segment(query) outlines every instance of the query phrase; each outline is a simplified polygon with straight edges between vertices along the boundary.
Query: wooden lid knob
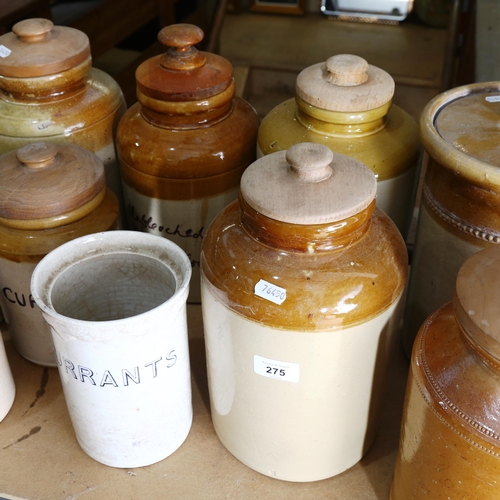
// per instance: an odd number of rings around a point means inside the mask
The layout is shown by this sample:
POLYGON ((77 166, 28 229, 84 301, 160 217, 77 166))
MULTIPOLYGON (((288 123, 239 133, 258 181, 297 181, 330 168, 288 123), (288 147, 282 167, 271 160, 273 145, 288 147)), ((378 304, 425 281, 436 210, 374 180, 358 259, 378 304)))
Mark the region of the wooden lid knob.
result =
POLYGON ((199 27, 189 24, 175 24, 163 28, 158 35, 158 39, 161 43, 169 48, 160 61, 161 66, 167 69, 187 71, 203 66, 206 61, 206 57, 193 46, 199 43, 204 39, 204 33, 199 27))
POLYGON ((342 220, 358 213, 368 207, 375 197, 377 184, 373 172, 364 164, 350 157, 335 153, 325 146, 315 143, 301 143, 293 146, 286 151, 282 151, 262 157, 247 168, 242 177, 241 184, 241 195, 252 208, 262 214, 273 219, 294 224, 320 224, 342 220))
POLYGON ((353 55, 342 54, 330 57, 325 63, 327 71, 328 72, 326 77, 329 82, 336 85, 345 86, 354 86, 363 84, 368 80, 368 76, 367 72, 368 68, 368 63, 363 58, 353 55))
POLYGON ((16 155, 18 160, 23 164, 30 168, 42 168, 49 165, 53 162, 58 150, 56 145, 51 143, 42 143, 33 143, 23 147, 18 150, 16 155))
POLYGON ((79 65, 90 57, 90 47, 88 37, 81 31, 68 27, 54 26, 51 20, 40 18, 35 18, 22 21, 14 25, 13 31, 0 37, 0 43, 10 52, 7 56, 0 59, 0 75, 5 77, 26 78, 50 75, 56 74, 79 65))
POLYGON ((43 219, 59 216, 83 207, 100 195, 105 188, 105 176, 103 162, 94 154, 75 145, 39 142, 31 144, 5 154, 0 157, 0 218, 17 221, 43 219))
POLYGON ((47 19, 40 18, 30 19, 18 22, 13 26, 12 30, 23 42, 32 43, 37 42, 45 38, 54 27, 53 22, 47 19))
POLYGON ((341 54, 330 57, 325 63, 319 63, 305 69, 297 76, 296 89, 297 96, 307 103, 322 109, 340 112, 360 112, 375 109, 388 103, 393 97, 395 86, 394 81, 390 75, 381 69, 368 64, 364 59, 355 55, 341 54))
POLYGON ((454 298, 453 303, 457 320, 471 338, 492 355, 500 360, 500 247, 495 245, 480 251, 476 253, 463 264, 457 276, 454 298))

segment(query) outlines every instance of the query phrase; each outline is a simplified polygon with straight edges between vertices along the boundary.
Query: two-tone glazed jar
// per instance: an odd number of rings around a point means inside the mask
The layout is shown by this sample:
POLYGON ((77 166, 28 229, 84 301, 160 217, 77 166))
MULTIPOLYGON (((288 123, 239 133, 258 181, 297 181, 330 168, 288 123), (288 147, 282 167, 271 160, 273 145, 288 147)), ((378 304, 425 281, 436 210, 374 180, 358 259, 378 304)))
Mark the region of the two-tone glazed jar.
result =
POLYGON ((129 109, 120 122, 117 134, 117 149, 120 162, 127 208, 128 227, 171 239, 187 253, 193 266, 192 280, 188 302, 200 303, 199 266, 201 244, 209 224, 220 211, 237 197, 239 181, 244 170, 255 158, 255 148, 258 120, 255 110, 244 100, 234 96, 235 89, 231 64, 224 58, 215 54, 200 52, 193 46, 203 40, 203 32, 196 26, 185 24, 167 26, 158 35, 160 42, 169 47, 165 54, 149 59, 140 66, 136 73, 138 102, 129 109))
POLYGON ((391 492, 391 500, 446 500, 451 499, 484 500, 500 500, 499 478, 500 464, 500 422, 499 418, 500 396, 500 248, 496 246, 481 250, 468 259, 459 271, 453 300, 440 308, 424 322, 414 342, 405 402, 399 449, 391 492))
POLYGON ((96 154, 104 164, 107 184, 122 203, 122 186, 114 142, 118 121, 127 108, 121 90, 115 80, 104 72, 92 67, 89 39, 83 32, 69 27, 56 26, 48 19, 29 19, 15 24, 12 32, 0 36, 0 155, 38 141, 75 144, 96 154))
POLYGON ((360 460, 372 443, 375 436, 385 370, 400 319, 398 307, 405 283, 407 268, 407 253, 403 239, 391 219, 375 206, 376 181, 372 171, 355 159, 334 153, 323 145, 306 142, 256 160, 243 174, 239 201, 234 202, 221 212, 211 225, 203 242, 202 255, 202 308, 206 347, 212 421, 220 441, 236 458, 260 473, 279 479, 300 482, 320 480, 340 473, 360 460))
POLYGON ((95 154, 71 144, 40 143, 31 144, 0 156, 0 306, 15 347, 22 356, 35 363, 46 366, 57 366, 49 328, 31 295, 30 286, 31 276, 36 265, 42 257, 63 243, 80 236, 117 228, 119 221, 119 208, 116 196, 106 187, 104 167, 101 161, 95 154))
POLYGON ((455 88, 441 94, 428 103, 422 114, 421 123, 422 141, 428 161, 423 187, 414 247, 403 331, 405 352, 410 355, 416 334, 428 315, 451 300, 457 273, 465 260, 480 249, 500 243, 500 149, 498 145, 498 126, 500 111, 500 83, 493 82, 474 84, 455 88))
POLYGON ((388 214, 405 237, 412 217, 416 188, 417 167, 420 153, 420 146, 417 123, 403 110, 392 103, 395 85, 391 76, 381 69, 371 65, 358 56, 342 54, 330 57, 326 62, 313 65, 303 70, 298 76, 296 83, 296 97, 282 103, 269 112, 260 125, 258 136, 258 156, 286 149, 299 142, 315 142, 328 146, 332 151, 350 156, 366 164, 377 177, 377 206, 388 214))

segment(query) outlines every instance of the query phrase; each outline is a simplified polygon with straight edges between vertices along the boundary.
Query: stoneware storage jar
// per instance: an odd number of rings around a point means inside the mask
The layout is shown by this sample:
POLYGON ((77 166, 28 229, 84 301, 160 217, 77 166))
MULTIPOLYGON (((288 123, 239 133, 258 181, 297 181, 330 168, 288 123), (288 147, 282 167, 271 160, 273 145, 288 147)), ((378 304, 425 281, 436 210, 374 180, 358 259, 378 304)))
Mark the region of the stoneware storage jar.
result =
POLYGON ((55 366, 56 362, 49 330, 30 293, 30 278, 36 265, 45 254, 67 241, 86 234, 117 228, 119 212, 116 196, 106 187, 104 169, 101 160, 94 154, 74 145, 41 142, 28 145, 0 156, 0 306, 16 348, 21 355, 35 363, 48 366, 55 366))
POLYGON ((188 435, 192 421, 191 386, 186 317, 186 303, 191 273, 190 263, 185 253, 174 243, 148 234, 126 231, 112 231, 85 236, 71 241, 50 252, 33 271, 32 288, 34 298, 51 328, 64 395, 78 441, 84 451, 97 461, 113 467, 141 467, 160 461, 178 449, 188 435))
POLYGON ((405 308, 404 343, 406 354, 410 355, 416 334, 427 316, 452 298, 456 276, 461 266, 469 256, 483 248, 500 243, 500 149, 498 145, 498 127, 500 111, 500 83, 495 82, 474 84, 455 88, 439 95, 428 103, 421 116, 421 137, 428 161, 423 187, 410 276, 407 302, 405 308))
POLYGON ((3 340, 0 334, 0 422, 5 418, 13 404, 16 390, 14 381, 7 357, 3 340))
POLYGON ((423 323, 414 344, 405 402, 399 450, 391 492, 391 500, 450 499, 485 500, 500 499, 499 479, 500 461, 500 424, 498 416, 500 401, 500 247, 490 247, 476 253, 465 262, 458 274, 453 300, 440 308, 423 323))
POLYGON ((75 144, 96 154, 105 166, 107 186, 122 200, 121 180, 115 150, 114 139, 118 120, 126 109, 124 98, 118 85, 108 74, 92 67, 91 55, 88 37, 83 32, 69 27, 55 26, 49 19, 27 19, 14 25, 12 32, 0 36, 0 154, 19 148, 29 143, 39 141, 75 144))
POLYGON ((380 68, 374 67, 358 56, 341 54, 331 57, 325 62, 316 64, 303 70, 296 80, 296 99, 289 99, 271 110, 261 123, 258 134, 258 156, 287 149, 294 144, 309 141, 326 145, 335 152, 351 156, 364 163, 373 171, 377 179, 377 206, 387 212, 405 237, 413 211, 417 167, 420 151, 417 123, 404 111, 392 103, 395 85, 391 76, 380 68))
POLYGON ((217 55, 198 51, 194 46, 203 39, 203 32, 196 26, 185 24, 166 26, 157 37, 168 49, 165 54, 149 59, 140 66, 136 73, 138 102, 129 109, 120 122, 117 135, 117 147, 124 184, 128 227, 169 238, 183 248, 191 259, 193 274, 189 302, 200 303, 199 270, 199 257, 202 240, 209 224, 218 212, 237 197, 239 181, 243 171, 255 158, 255 145, 258 123, 256 112, 246 101, 234 96, 235 89, 231 63, 217 55))
POLYGON ((209 228, 202 247, 202 305, 213 425, 220 440, 233 455, 257 472, 279 479, 300 482, 320 480, 342 472, 360 460, 374 439, 385 370, 399 316, 397 307, 405 284, 407 257, 404 241, 392 221, 375 206, 376 181, 372 172, 357 160, 335 153, 321 144, 303 143, 259 159, 246 170, 242 178, 240 199, 222 211, 209 228))

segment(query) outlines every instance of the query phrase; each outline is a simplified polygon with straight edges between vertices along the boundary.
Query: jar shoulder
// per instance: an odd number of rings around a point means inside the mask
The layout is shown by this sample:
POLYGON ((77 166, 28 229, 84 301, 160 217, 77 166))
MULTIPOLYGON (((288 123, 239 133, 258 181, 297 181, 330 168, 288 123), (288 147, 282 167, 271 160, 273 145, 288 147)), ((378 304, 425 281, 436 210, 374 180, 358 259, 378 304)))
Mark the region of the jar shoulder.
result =
POLYGON ((372 217, 371 228, 360 241, 346 249, 310 254, 287 251, 267 246, 250 237, 241 223, 238 203, 234 202, 219 214, 208 230, 203 242, 201 261, 203 273, 211 290, 233 310, 251 319, 284 328, 311 330, 343 328, 365 322, 386 310, 400 298, 406 278, 407 262, 406 246, 391 220, 382 212, 376 209, 372 217), (261 279, 286 290, 286 299, 280 306, 255 295, 255 286, 261 279))
POLYGON ((273 108, 263 119, 258 132, 258 147, 264 155, 274 152, 287 149, 292 145, 302 142, 316 142, 327 146, 339 153, 353 157, 361 161, 383 177, 390 177, 386 170, 398 172, 404 169, 413 167, 418 160, 421 147, 418 125, 412 117, 398 106, 393 104, 388 112, 386 126, 381 130, 372 134, 361 137, 341 137, 324 135, 305 127, 297 120, 296 115, 297 106, 293 98, 273 108))
POLYGON ((185 130, 179 129, 175 130, 163 128, 150 124, 141 116, 141 105, 137 103, 130 107, 119 122, 117 133, 117 150, 121 161, 131 167, 153 175, 179 177, 185 176, 185 171, 206 170, 208 175, 224 172, 248 164, 255 159, 255 146, 259 120, 255 111, 245 100, 234 98, 232 111, 228 117, 211 126, 185 130))
POLYGON ((112 125, 117 114, 121 115, 125 112, 126 106, 121 89, 113 78, 100 70, 93 68, 88 73, 83 90, 69 97, 40 102, 32 102, 14 101, 4 98, 0 98, 0 136, 15 138, 46 138, 62 135, 67 136, 82 132, 89 127, 104 120, 108 120, 112 125))

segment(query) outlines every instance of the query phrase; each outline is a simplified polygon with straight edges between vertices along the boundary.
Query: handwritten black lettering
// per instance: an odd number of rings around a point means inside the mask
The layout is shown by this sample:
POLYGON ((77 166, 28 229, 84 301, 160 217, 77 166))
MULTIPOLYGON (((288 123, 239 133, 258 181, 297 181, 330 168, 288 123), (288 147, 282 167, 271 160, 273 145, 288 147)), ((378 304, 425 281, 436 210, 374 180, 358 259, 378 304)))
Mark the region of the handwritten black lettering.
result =
POLYGON ((28 297, 28 301, 26 300, 26 296, 17 292, 13 291, 10 287, 5 287, 1 290, 4 296, 10 303, 18 305, 22 307, 26 307, 29 303, 30 308, 34 308, 36 304, 31 294, 30 293, 28 297))

